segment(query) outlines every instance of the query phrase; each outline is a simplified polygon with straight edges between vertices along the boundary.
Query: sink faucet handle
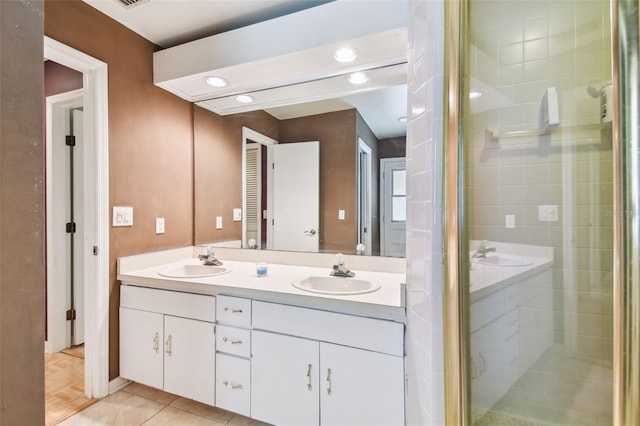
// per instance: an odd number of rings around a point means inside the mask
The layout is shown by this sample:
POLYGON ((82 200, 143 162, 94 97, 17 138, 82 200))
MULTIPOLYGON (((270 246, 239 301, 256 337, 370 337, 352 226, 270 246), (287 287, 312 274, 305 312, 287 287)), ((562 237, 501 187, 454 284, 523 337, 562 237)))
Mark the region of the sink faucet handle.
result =
POLYGON ((483 249, 488 247, 490 243, 489 240, 482 240, 477 247, 479 249, 483 249))
POLYGON ((336 256, 336 264, 340 266, 343 266, 345 262, 344 261, 344 257, 342 253, 337 253, 336 256))

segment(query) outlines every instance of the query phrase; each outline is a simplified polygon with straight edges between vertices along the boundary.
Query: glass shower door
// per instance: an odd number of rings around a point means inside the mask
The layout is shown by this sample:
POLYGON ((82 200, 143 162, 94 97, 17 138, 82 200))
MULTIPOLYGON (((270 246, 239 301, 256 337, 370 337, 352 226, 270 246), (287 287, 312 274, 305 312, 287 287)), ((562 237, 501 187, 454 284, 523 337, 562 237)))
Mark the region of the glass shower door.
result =
POLYGON ((470 423, 478 425, 514 424, 611 425, 613 413, 613 230, 615 212, 613 206, 612 85, 610 4, 605 0, 528 1, 469 0, 469 12, 467 101, 464 116, 464 184, 465 232, 469 251, 461 263, 468 271, 468 365, 470 377, 470 423))

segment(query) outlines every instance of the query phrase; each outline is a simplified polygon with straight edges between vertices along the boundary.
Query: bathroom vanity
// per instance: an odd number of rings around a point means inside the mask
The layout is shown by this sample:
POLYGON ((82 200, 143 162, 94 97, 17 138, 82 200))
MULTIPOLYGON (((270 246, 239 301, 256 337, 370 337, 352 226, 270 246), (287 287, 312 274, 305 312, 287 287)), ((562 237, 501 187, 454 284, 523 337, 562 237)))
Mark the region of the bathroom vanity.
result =
POLYGON ((220 250, 218 255, 227 270, 211 276, 203 276, 196 255, 197 247, 119 259, 118 278, 122 281, 120 308, 120 371, 121 377, 263 421, 280 425, 358 424, 404 425, 405 374, 404 369, 404 334, 405 324, 403 259, 377 259, 373 267, 363 259, 349 265, 359 280, 379 284, 379 289, 369 293, 342 295, 308 292, 293 285, 307 278, 329 276, 333 256, 316 254, 313 258, 297 253, 291 264, 275 263, 283 254, 256 251, 220 250), (267 276, 257 276, 254 259, 246 256, 270 257, 267 276))

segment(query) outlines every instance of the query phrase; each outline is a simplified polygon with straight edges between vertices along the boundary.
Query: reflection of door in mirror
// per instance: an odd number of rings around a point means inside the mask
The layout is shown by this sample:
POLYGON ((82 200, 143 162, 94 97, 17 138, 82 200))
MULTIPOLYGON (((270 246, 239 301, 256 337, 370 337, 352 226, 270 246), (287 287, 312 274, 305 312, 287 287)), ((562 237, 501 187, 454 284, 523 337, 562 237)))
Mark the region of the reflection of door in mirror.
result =
POLYGON ((266 204, 266 191, 263 191, 263 181, 266 185, 266 178, 265 171, 263 167, 263 152, 262 145, 258 143, 253 142, 247 144, 245 150, 245 198, 246 202, 245 211, 246 228, 243 240, 247 242, 247 248, 266 248, 266 230, 263 226, 263 205, 266 204))
POLYGON ((381 209, 383 216, 381 223, 381 256, 401 257, 405 257, 406 225, 406 158, 385 158, 380 160, 380 167, 382 174, 380 191, 381 209))
POLYGON ((364 255, 372 255, 372 207, 371 203, 372 181, 372 149, 360 138, 358 138, 358 159, 357 167, 358 203, 357 207, 358 211, 358 243, 364 245, 364 255))

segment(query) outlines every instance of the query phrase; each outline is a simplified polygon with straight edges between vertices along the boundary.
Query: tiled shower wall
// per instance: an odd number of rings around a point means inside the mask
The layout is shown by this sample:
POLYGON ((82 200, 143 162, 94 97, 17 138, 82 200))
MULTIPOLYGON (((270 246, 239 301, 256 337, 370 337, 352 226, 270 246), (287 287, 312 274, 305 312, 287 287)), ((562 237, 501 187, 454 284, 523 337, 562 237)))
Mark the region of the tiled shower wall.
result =
POLYGON ((470 238, 554 247, 554 339, 573 355, 597 361, 610 362, 612 355, 612 233, 613 221, 611 127, 600 125, 600 100, 589 95, 587 88, 590 84, 597 89, 611 78, 609 4, 604 0, 542 1, 471 1, 472 47, 470 59, 472 79, 471 86, 483 93, 481 97, 470 101, 472 112, 468 126, 469 133, 467 178, 470 238), (523 130, 539 128, 541 98, 547 87, 555 87, 558 93, 560 125, 550 136, 500 138, 498 143, 487 143, 484 129, 523 130), (540 221, 539 206, 557 205, 558 221, 540 221), (515 215, 515 228, 505 228, 505 215, 515 215))
POLYGON ((409 85, 407 156, 407 317, 408 324, 406 338, 408 387, 407 400, 407 425, 444 425, 444 398, 442 292, 443 285, 442 262, 442 165, 443 67, 444 1, 410 0, 409 5, 409 85))

